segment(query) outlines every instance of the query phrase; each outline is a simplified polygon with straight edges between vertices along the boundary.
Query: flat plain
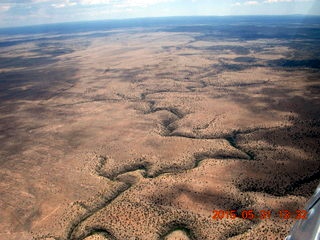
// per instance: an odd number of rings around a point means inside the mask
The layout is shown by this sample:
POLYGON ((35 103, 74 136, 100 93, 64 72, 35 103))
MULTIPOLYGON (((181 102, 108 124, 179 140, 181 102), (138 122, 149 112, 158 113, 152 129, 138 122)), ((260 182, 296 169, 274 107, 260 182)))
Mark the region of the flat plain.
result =
POLYGON ((0 239, 45 239, 49 240, 80 239, 117 239, 121 240, 184 239, 284 239, 296 219, 281 219, 277 213, 282 210, 293 212, 302 209, 320 181, 320 70, 320 18, 281 17, 277 19, 265 17, 235 18, 177 18, 134 21, 112 28, 112 22, 50 26, 0 31, 0 239), (245 210, 272 210, 270 219, 243 219, 240 213, 245 210), (213 210, 236 210, 237 218, 212 219, 213 210))

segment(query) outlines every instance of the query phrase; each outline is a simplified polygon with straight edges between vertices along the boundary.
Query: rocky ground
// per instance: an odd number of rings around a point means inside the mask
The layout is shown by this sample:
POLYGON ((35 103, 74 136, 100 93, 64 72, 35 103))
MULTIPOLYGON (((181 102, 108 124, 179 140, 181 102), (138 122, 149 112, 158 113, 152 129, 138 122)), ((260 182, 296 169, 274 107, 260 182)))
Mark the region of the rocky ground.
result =
POLYGON ((319 76, 318 60, 308 55, 299 56, 306 50, 297 43, 275 38, 238 39, 230 37, 211 37, 201 32, 184 32, 176 29, 151 31, 137 29, 129 31, 113 31, 102 37, 79 36, 75 39, 33 41, 0 48, 6 58, 0 66, 1 85, 0 146, 0 186, 1 196, 0 239, 124 239, 234 239, 284 239, 296 219, 280 219, 277 211, 286 209, 292 212, 302 209, 319 182, 320 121, 319 76), (272 210, 271 219, 241 219, 242 210, 252 210, 257 213, 262 210, 272 210), (212 219, 212 210, 236 210, 237 218, 216 220, 212 219))

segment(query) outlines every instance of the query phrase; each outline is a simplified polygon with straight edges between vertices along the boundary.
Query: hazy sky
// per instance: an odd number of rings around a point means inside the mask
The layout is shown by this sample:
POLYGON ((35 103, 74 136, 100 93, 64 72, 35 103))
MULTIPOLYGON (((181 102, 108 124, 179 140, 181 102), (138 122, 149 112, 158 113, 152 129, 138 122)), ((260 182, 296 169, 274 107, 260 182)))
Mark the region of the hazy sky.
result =
POLYGON ((276 15, 299 14, 305 14, 320 15, 320 0, 224 0, 0 0, 0 27, 6 27, 24 25, 38 24, 60 22, 105 19, 113 19, 143 17, 172 16, 220 15, 276 15))

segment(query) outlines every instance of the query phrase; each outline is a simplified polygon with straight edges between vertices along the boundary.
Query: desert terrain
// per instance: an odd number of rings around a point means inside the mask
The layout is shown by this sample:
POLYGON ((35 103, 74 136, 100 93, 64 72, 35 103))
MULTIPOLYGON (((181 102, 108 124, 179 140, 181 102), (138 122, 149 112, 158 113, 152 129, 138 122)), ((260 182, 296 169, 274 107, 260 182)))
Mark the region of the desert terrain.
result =
POLYGON ((260 21, 195 24, 189 23, 168 26, 126 27, 111 29, 88 29, 76 32, 24 33, 11 34, 0 31, 0 201, 0 239, 34 240, 99 239, 137 240, 210 239, 284 239, 295 222, 295 218, 283 219, 276 213, 285 209, 293 212, 304 207, 320 181, 320 57, 320 24, 313 23, 280 22, 277 26, 260 21), (272 210, 270 219, 242 219, 242 210, 272 210), (236 219, 212 219, 213 210, 237 210, 236 219))

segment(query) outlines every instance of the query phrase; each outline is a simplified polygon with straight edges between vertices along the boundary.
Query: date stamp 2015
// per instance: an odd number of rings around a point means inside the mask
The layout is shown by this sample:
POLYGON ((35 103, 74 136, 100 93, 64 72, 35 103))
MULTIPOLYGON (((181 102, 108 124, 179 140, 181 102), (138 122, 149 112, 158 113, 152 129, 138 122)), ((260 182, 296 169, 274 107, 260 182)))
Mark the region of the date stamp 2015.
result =
POLYGON ((283 209, 285 210, 274 211, 270 210, 262 210, 258 211, 250 210, 243 210, 239 211, 235 210, 213 210, 213 212, 212 219, 216 220, 229 219, 234 219, 239 218, 251 220, 255 219, 259 219, 264 220, 269 219, 272 217, 278 217, 278 218, 286 220, 293 219, 300 220, 298 219, 306 220, 307 218, 307 211, 305 210, 301 210, 291 211, 287 210, 283 209))

